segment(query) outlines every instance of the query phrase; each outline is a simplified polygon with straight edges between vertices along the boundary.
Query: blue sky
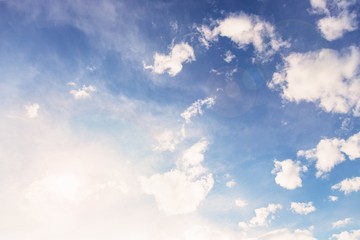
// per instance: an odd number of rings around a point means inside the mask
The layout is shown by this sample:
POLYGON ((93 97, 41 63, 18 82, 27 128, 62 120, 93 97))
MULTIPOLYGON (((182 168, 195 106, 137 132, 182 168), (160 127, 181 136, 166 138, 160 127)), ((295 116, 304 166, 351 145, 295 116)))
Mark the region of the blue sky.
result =
POLYGON ((5 240, 32 239, 80 239, 233 240, 293 239, 298 240, 322 239, 351 240, 360 239, 360 161, 360 57, 359 2, 355 0, 333 0, 275 1, 265 0, 133 1, 84 1, 6 0, 0 2, 0 207, 0 237, 5 240))

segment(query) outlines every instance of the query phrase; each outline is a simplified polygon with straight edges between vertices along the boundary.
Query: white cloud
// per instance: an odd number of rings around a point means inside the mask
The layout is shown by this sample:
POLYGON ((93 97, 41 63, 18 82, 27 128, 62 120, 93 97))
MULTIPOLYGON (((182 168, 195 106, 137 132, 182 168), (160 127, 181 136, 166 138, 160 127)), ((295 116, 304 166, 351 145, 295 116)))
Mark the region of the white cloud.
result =
POLYGON ((154 59, 154 65, 148 65, 144 64, 144 69, 150 69, 154 73, 161 74, 166 72, 173 77, 180 73, 183 67, 183 63, 195 61, 195 56, 193 48, 187 43, 180 43, 173 46, 169 55, 163 55, 155 52, 154 59))
POLYGON ((348 155, 349 159, 352 160, 359 158, 360 158, 360 132, 356 134, 355 134, 347 139, 342 146, 341 150, 348 155))
POLYGON ((350 7, 357 1, 353 0, 310 0, 311 5, 314 12, 325 16, 318 21, 317 25, 324 38, 331 41, 341 38, 345 33, 353 31, 357 29, 357 15, 355 11, 351 12, 350 7))
POLYGON ((343 192, 347 195, 353 192, 356 192, 360 190, 360 177, 355 177, 351 178, 348 178, 344 180, 339 183, 332 186, 331 188, 334 190, 338 190, 343 192))
POLYGON ((233 62, 231 61, 235 58, 235 54, 234 56, 231 51, 228 50, 225 54, 224 59, 224 61, 228 63, 233 62))
POLYGON ((236 184, 237 183, 233 180, 228 181, 226 183, 226 187, 231 188, 233 188, 236 184))
POLYGON ((30 104, 25 106, 26 116, 29 118, 36 118, 38 116, 38 112, 40 108, 40 105, 36 103, 32 104, 30 104))
POLYGON ((302 180, 300 176, 301 172, 306 172, 307 170, 306 166, 301 166, 299 162, 296 162, 290 159, 288 159, 283 161, 279 161, 275 160, 274 163, 275 168, 273 169, 272 174, 276 174, 275 181, 277 184, 284 188, 291 190, 295 189, 299 187, 302 187, 302 180))
POLYGON ((239 223, 239 227, 245 230, 249 228, 261 226, 267 226, 275 216, 274 216, 277 211, 283 208, 280 204, 275 204, 271 203, 266 207, 255 209, 255 216, 252 218, 247 222, 241 222, 239 223))
POLYGON ((173 152, 178 144, 182 139, 182 136, 178 136, 180 135, 174 133, 173 131, 168 130, 166 131, 165 131, 155 137, 157 141, 157 145, 152 149, 155 151, 160 151, 158 152, 167 151, 173 152))
POLYGON ((360 236, 360 230, 355 230, 351 231, 345 231, 338 234, 334 234, 332 235, 332 239, 337 240, 359 240, 360 236))
POLYGON ((244 200, 240 199, 236 199, 235 201, 235 205, 240 208, 242 208, 248 205, 248 203, 244 200))
POLYGON ((209 47, 209 43, 217 40, 219 36, 228 38, 236 44, 239 48, 243 49, 251 45, 252 45, 255 51, 257 58, 265 61, 267 60, 283 47, 288 46, 288 43, 283 41, 277 34, 273 25, 263 20, 259 17, 254 15, 248 15, 244 13, 237 14, 233 14, 222 20, 217 21, 215 26, 212 30, 207 26, 202 26, 198 27, 198 30, 201 34, 200 40, 205 47, 209 47))
POLYGON ((336 196, 330 195, 328 198, 329 201, 334 202, 338 201, 338 197, 336 196))
POLYGON ((358 93, 360 90, 360 78, 359 74, 360 58, 360 53, 359 48, 352 46, 340 52, 329 49, 322 49, 318 51, 303 53, 292 53, 288 56, 284 58, 284 65, 278 71, 273 74, 272 81, 267 85, 272 89, 277 89, 281 91, 281 97, 285 100, 298 103, 303 101, 317 103, 325 112, 344 113, 351 113, 356 116, 360 116, 360 96, 358 93))
POLYGON ((185 118, 186 123, 190 123, 191 122, 191 118, 197 115, 202 115, 203 113, 202 107, 205 106, 207 107, 205 108, 211 108, 215 103, 215 97, 207 97, 209 98, 201 99, 200 101, 200 99, 195 102, 182 113, 181 112, 181 116, 184 120, 185 118))
POLYGON ((299 229, 294 230, 296 231, 291 231, 288 229, 279 229, 267 233, 261 236, 254 239, 255 240, 291 240, 316 240, 313 236, 311 231, 304 229, 305 230, 299 229))
POLYGON ((352 219, 350 218, 344 218, 346 219, 339 220, 335 222, 332 223, 332 228, 338 228, 343 227, 349 224, 350 222, 351 224, 352 219))
POLYGON ((172 215, 189 213, 195 211, 203 200, 204 200, 211 189, 212 189, 214 182, 212 174, 207 173, 207 169, 203 167, 201 163, 204 159, 204 154, 209 143, 203 139, 198 142, 185 151, 181 159, 177 163, 177 167, 163 174, 155 174, 148 178, 144 177, 140 178, 141 185, 145 193, 153 195, 158 205, 159 209, 163 211, 168 215, 172 215))
POLYGON ((291 207, 292 211, 297 213, 301 215, 306 215, 310 213, 315 211, 316 209, 313 205, 313 203, 311 202, 306 203, 300 202, 291 202, 291 207))
POLYGON ((79 99, 83 99, 88 98, 92 95, 90 94, 96 91, 96 88, 94 86, 90 85, 87 86, 83 85, 82 87, 76 90, 70 90, 70 94, 72 94, 74 98, 78 100, 79 99))
POLYGON ((319 177, 329 172, 337 165, 345 161, 345 155, 347 155, 351 161, 360 157, 360 133, 356 133, 347 139, 340 139, 336 138, 328 139, 327 138, 323 139, 317 144, 316 148, 308 150, 301 150, 296 154, 300 157, 304 157, 307 159, 314 159, 317 161, 315 166, 317 170, 316 176, 319 177))

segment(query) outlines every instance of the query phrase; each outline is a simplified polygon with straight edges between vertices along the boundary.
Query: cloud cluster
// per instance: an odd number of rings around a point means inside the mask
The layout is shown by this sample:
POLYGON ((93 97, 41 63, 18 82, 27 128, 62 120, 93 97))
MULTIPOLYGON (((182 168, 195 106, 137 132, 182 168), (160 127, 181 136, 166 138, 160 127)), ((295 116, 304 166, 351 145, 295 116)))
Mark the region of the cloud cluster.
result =
POLYGON ((310 0, 313 12, 320 15, 325 15, 317 23, 317 27, 321 32, 324 38, 331 41, 341 38, 345 33, 350 32, 356 30, 358 26, 357 21, 357 14, 355 11, 351 11, 351 6, 355 4, 357 0, 310 0))
POLYGON ((171 47, 171 51, 168 55, 164 55, 159 53, 155 53, 154 57, 154 61, 153 65, 146 65, 144 62, 144 69, 150 69, 154 73, 159 74, 168 73, 172 77, 176 76, 177 74, 181 72, 184 63, 195 61, 195 56, 193 48, 187 43, 179 43, 171 47))
POLYGON ((310 213, 315 211, 316 209, 313 205, 313 203, 311 202, 306 203, 300 202, 293 202, 292 201, 291 206, 292 211, 301 215, 308 215, 310 213))
POLYGON ((343 192, 347 195, 353 192, 356 192, 360 190, 360 177, 352 177, 354 178, 349 178, 345 179, 339 183, 332 186, 333 191, 334 190, 338 190, 343 192))
POLYGON ((296 162, 290 159, 288 159, 283 161, 279 161, 275 160, 274 163, 275 168, 272 171, 273 174, 276 174, 275 181, 280 186, 289 190, 292 190, 302 186, 302 184, 301 173, 307 171, 307 167, 306 166, 302 166, 301 167, 300 162, 296 162))
POLYGON ((217 41, 219 36, 228 38, 238 46, 241 50, 251 45, 254 49, 257 58, 264 61, 268 60, 277 52, 282 48, 288 46, 288 43, 282 40, 280 36, 276 33, 275 28, 271 23, 263 20, 259 17, 254 15, 250 15, 243 13, 233 14, 222 20, 217 20, 215 25, 211 28, 205 25, 198 27, 198 30, 201 34, 200 40, 204 46, 208 48, 211 42, 217 41))
POLYGON ((246 222, 239 222, 239 227, 245 230, 249 228, 265 226, 267 226, 275 216, 274 216, 277 211, 283 208, 280 204, 276 204, 270 203, 267 207, 263 207, 261 208, 255 209, 255 216, 248 221, 246 222))
POLYGON ((202 162, 204 159, 204 154, 208 145, 208 141, 202 139, 185 151, 177 163, 177 167, 163 174, 156 174, 149 177, 141 177, 140 180, 144 192, 154 196, 159 208, 168 215, 173 215, 189 213, 195 211, 203 200, 204 200, 214 184, 214 180, 212 174, 208 172, 206 168, 202 166, 202 162))
POLYGON ((315 166, 317 170, 316 176, 320 177, 329 172, 337 165, 344 161, 345 161, 347 155, 350 160, 354 160, 360 157, 360 132, 351 136, 347 139, 332 138, 330 139, 325 138, 320 141, 315 148, 306 151, 302 150, 298 151, 297 155, 300 157, 304 157, 307 159, 314 159, 316 162, 315 166))
POLYGON ((271 82, 267 85, 272 89, 276 89, 281 91, 281 97, 285 100, 298 103, 302 101, 307 102, 312 102, 318 104, 321 108, 327 112, 340 113, 351 113, 355 116, 360 116, 360 95, 357 93, 360 92, 360 78, 359 74, 360 62, 360 51, 358 47, 352 46, 339 51, 328 49, 322 49, 317 51, 304 53, 292 53, 283 59, 284 65, 278 71, 274 73, 271 82))

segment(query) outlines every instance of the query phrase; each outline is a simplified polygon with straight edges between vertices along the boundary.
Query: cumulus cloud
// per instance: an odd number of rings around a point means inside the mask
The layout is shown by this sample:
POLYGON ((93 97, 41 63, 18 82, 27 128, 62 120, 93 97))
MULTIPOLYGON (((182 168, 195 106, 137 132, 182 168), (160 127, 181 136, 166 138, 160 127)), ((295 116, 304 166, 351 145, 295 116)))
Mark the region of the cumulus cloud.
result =
POLYGON ((201 99, 200 99, 195 102, 182 113, 181 112, 181 117, 187 122, 185 123, 189 123, 191 122, 191 118, 197 115, 202 115, 203 113, 202 107, 204 106, 207 108, 211 108, 215 103, 215 97, 207 97, 209 98, 201 99))
POLYGON ((92 93, 96 91, 96 88, 94 86, 90 85, 87 86, 83 85, 82 87, 76 90, 70 90, 70 94, 72 94, 74 98, 78 100, 81 99, 85 99, 90 97, 92 93))
POLYGON ((187 43, 180 43, 173 46, 172 47, 170 52, 167 56, 159 53, 155 53, 154 57, 154 61, 153 65, 148 65, 144 64, 144 69, 150 69, 154 73, 158 74, 162 74, 166 72, 173 77, 180 73, 183 67, 183 63, 187 63, 190 62, 195 61, 195 56, 193 48, 187 43))
POLYGON ((313 203, 311 202, 306 203, 300 202, 293 202, 292 201, 291 206, 292 211, 301 215, 308 215, 310 213, 315 211, 316 209, 313 205, 313 203))
POLYGON ((360 132, 356 134, 355 134, 347 139, 342 146, 341 150, 348 156, 350 160, 354 160, 360 158, 360 132))
POLYGON ((245 230, 249 228, 261 226, 267 226, 271 221, 271 220, 275 218, 275 213, 283 207, 279 204, 276 204, 270 203, 267 207, 263 207, 261 208, 255 209, 255 216, 252 218, 247 222, 239 222, 239 227, 245 230))
POLYGON ((254 239, 255 240, 290 240, 288 239, 295 240, 316 240, 316 238, 314 238, 311 231, 304 229, 296 229, 295 231, 291 231, 288 229, 279 229, 267 233, 259 237, 254 239))
POLYGON ((285 64, 274 73, 272 79, 268 85, 272 89, 278 89, 281 93, 281 97, 285 100, 298 103, 303 101, 317 103, 325 112, 341 113, 346 114, 351 113, 355 116, 360 116, 360 96, 358 93, 360 90, 360 78, 359 74, 360 60, 360 52, 358 47, 353 46, 339 51, 329 49, 322 49, 318 51, 303 53, 292 53, 283 59, 285 64))
POLYGON ((353 31, 357 29, 357 15, 355 11, 351 11, 351 6, 357 2, 354 0, 310 0, 313 12, 325 16, 317 22, 317 26, 323 36, 326 40, 331 41, 341 38, 345 33, 353 31))
POLYGON ((331 188, 334 190, 338 190, 344 192, 346 196, 347 195, 353 192, 356 192, 360 190, 360 177, 355 177, 351 178, 348 178, 344 180, 339 183, 332 186, 331 188))
POLYGON ((350 218, 344 218, 346 219, 339 220, 337 221, 332 223, 332 227, 335 228, 343 227, 349 224, 350 222, 351 224, 352 219, 350 218))
POLYGON ((25 108, 26 113, 25 111, 25 113, 28 118, 36 118, 38 116, 38 112, 40 108, 40 105, 36 103, 34 103, 32 104, 26 105, 25 108))
POLYGON ((217 41, 219 36, 228 38, 233 42, 242 50, 252 44, 257 58, 266 61, 278 51, 282 48, 288 46, 288 43, 282 40, 276 32, 274 26, 268 22, 263 20, 259 17, 254 15, 250 15, 243 13, 233 14, 222 20, 217 20, 215 26, 211 29, 210 27, 203 25, 197 28, 201 34, 200 41, 204 46, 208 48, 211 42, 217 41))
POLYGON ((345 231, 338 234, 334 234, 332 235, 332 239, 337 240, 358 240, 360 237, 360 230, 354 230, 350 231, 345 231))
POLYGON ((346 155, 350 160, 354 160, 360 157, 360 133, 356 133, 347 139, 340 139, 336 138, 328 139, 327 138, 323 139, 317 144, 316 148, 308 150, 301 150, 296 154, 300 157, 304 157, 307 159, 314 159, 317 161, 315 166, 317 170, 316 176, 320 177, 324 174, 329 172, 337 165, 344 161, 346 155))
POLYGON ((145 193, 153 195, 157 203, 160 210, 164 211, 165 214, 170 215, 183 214, 195 211, 200 204, 206 197, 210 190, 212 189, 214 182, 212 174, 208 172, 206 168, 202 166, 202 162, 204 159, 204 154, 208 145, 208 143, 204 138, 185 151, 174 169, 162 174, 155 174, 148 178, 144 177, 140 178, 141 185, 145 193))
POLYGON ((301 166, 299 162, 296 162, 290 159, 288 159, 283 161, 279 161, 275 160, 274 163, 275 168, 273 169, 272 174, 276 174, 275 181, 280 186, 289 190, 292 190, 302 186, 302 180, 300 176, 302 172, 306 172, 307 171, 307 167, 305 166, 301 166))

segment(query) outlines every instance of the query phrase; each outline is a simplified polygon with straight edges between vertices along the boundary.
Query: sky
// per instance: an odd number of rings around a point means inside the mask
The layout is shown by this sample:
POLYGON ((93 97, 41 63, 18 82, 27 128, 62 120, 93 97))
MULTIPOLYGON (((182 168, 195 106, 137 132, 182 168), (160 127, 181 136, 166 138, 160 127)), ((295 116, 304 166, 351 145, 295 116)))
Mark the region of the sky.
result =
POLYGON ((356 0, 237 0, 120 0, 65 0, 61 1, 31 0, 1 0, 0 6, 0 238, 6 240, 96 240, 100 239, 163 240, 360 240, 360 70, 360 2, 356 0))

